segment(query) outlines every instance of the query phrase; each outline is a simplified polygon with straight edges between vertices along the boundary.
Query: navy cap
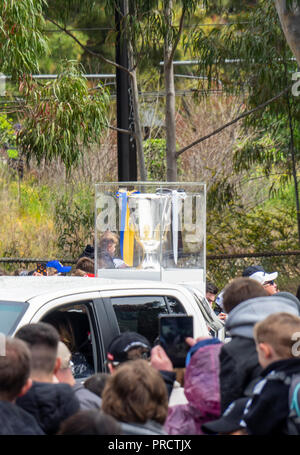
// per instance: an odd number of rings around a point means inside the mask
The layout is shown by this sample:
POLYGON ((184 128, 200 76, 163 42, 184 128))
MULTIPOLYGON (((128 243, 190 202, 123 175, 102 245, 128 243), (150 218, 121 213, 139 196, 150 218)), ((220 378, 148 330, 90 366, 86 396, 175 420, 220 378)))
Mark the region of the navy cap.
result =
POLYGON ((261 266, 247 266, 249 267, 245 268, 242 274, 243 277, 249 277, 255 273, 258 272, 265 272, 264 268, 261 266))
POLYGON ((112 340, 108 347, 107 358, 109 361, 116 362, 120 363, 128 360, 127 353, 132 349, 141 347, 147 349, 150 353, 151 347, 150 342, 143 336, 135 332, 131 332, 127 331, 129 332, 124 332, 112 340))
POLYGON ((247 402, 250 399, 246 397, 242 397, 232 402, 227 408, 219 419, 206 423, 202 425, 202 429, 205 433, 222 434, 228 434, 238 430, 242 428, 240 424, 243 416, 245 407, 247 402))

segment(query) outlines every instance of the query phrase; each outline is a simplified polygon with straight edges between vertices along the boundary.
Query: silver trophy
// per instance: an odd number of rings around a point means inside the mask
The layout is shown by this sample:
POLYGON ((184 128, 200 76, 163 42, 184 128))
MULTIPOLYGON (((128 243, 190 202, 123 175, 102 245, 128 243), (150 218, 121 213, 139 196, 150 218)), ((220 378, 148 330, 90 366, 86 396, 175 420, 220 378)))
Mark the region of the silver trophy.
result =
POLYGON ((170 225, 171 200, 169 195, 145 193, 136 193, 128 196, 128 202, 130 214, 130 221, 134 228, 136 237, 142 245, 145 253, 144 258, 140 266, 143 269, 160 269, 160 247, 165 238, 166 233, 170 225))

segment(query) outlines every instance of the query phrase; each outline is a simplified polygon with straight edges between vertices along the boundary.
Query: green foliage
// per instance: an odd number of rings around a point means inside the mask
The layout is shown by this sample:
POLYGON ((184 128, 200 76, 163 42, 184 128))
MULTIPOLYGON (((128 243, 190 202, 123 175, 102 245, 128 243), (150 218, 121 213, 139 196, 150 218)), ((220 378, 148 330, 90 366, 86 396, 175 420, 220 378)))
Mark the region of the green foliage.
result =
MULTIPOLYGON (((145 160, 145 164, 147 171, 147 179, 154 181, 162 181, 166 180, 166 139, 148 139, 143 142, 143 147, 145 160)), ((179 157, 178 162, 178 177, 182 176, 183 172, 181 159, 179 157)))
MULTIPOLYGON (((267 113, 263 113, 261 118, 260 127, 254 134, 238 141, 235 147, 233 159, 234 163, 234 169, 237 174, 243 172, 254 173, 256 168, 259 168, 263 174, 267 177, 273 174, 277 174, 277 179, 270 178, 270 192, 274 193, 280 191, 291 181, 293 173, 293 163, 290 151, 291 132, 289 128, 288 119, 283 115, 275 117, 267 113)), ((294 136, 295 156, 297 160, 300 158, 300 144, 299 129, 294 129, 294 136)))
POLYGON ((237 196, 236 189, 234 185, 230 182, 228 178, 224 178, 224 179, 216 181, 210 188, 207 195, 207 210, 218 210, 223 211, 224 207, 229 206, 232 202, 237 196))
POLYGON ((203 0, 202 3, 208 14, 220 14, 227 15, 240 13, 244 13, 248 10, 252 8, 258 2, 255 0, 245 0, 242 2, 239 0, 203 0))
MULTIPOLYGON (((130 38, 135 54, 139 61, 143 61, 143 65, 149 66, 149 56, 153 56, 160 53, 160 61, 163 55, 163 46, 164 40, 167 36, 170 42, 175 45, 178 35, 179 30, 178 25, 179 19, 183 11, 187 20, 186 21, 192 20, 192 16, 199 7, 199 1, 195 0, 174 0, 172 3, 172 8, 170 13, 172 18, 170 22, 166 20, 166 6, 170 3, 166 0, 136 0, 128 2, 129 6, 129 15, 123 17, 123 24, 126 36, 130 38)), ((118 0, 106 0, 106 9, 107 15, 114 13, 115 8, 119 9, 119 4, 118 0)), ((186 43, 189 33, 187 28, 184 32, 186 43)))
MULTIPOLYGON (((60 29, 57 33, 53 33, 54 36, 49 35, 49 46, 52 52, 52 58, 56 63, 66 56, 69 60, 75 58, 74 51, 78 54, 76 58, 81 63, 84 68, 86 73, 108 73, 112 71, 112 66, 107 64, 100 59, 90 54, 90 52, 95 52, 113 61, 115 56, 115 40, 111 46, 108 42, 108 38, 111 33, 109 29, 114 27, 115 21, 114 11, 112 9, 112 14, 106 15, 104 9, 104 4, 103 0, 55 0, 48 3, 47 9, 45 11, 46 16, 60 25, 72 31, 71 33, 84 45, 87 46, 88 50, 81 48, 79 51, 79 45, 69 36, 65 35, 60 29), (61 54, 56 53, 56 43, 61 40, 61 54), (85 29, 84 32, 73 31, 76 29, 85 29), (70 53, 68 57, 66 53, 70 47, 70 53)), ((55 29, 55 25, 51 23, 51 29, 55 29)))
POLYGON ((216 254, 226 253, 233 251, 236 253, 262 251, 275 251, 282 250, 297 249, 297 235, 295 221, 296 215, 294 206, 285 204, 285 211, 278 203, 278 199, 272 198, 272 206, 268 205, 268 210, 264 205, 256 207, 251 210, 246 210, 242 205, 230 204, 220 212, 215 210, 210 210, 207 215, 207 251, 216 254))
POLYGON ((53 19, 57 19, 65 25, 73 21, 81 14, 91 14, 97 3, 93 0, 52 0, 44 3, 43 10, 46 17, 53 19))
POLYGON ((42 8, 45 4, 45 0, 2 0, 0 3, 0 67, 2 72, 10 75, 15 79, 25 73, 32 73, 38 71, 37 58, 47 52, 47 44, 42 32, 45 25, 44 19, 42 13, 42 8))
POLYGON ((166 143, 165 139, 147 139, 144 143, 144 148, 145 164, 147 171, 147 176, 148 180, 159 181, 164 181, 166 174, 166 143))
POLYGON ((90 91, 79 67, 71 62, 67 62, 57 79, 41 86, 27 79, 23 81, 21 88, 27 100, 26 114, 22 124, 22 129, 16 139, 28 161, 33 155, 39 164, 43 159, 49 162, 60 158, 64 164, 68 173, 71 171, 72 166, 78 164, 82 151, 82 146, 88 146, 94 143, 99 143, 103 131, 107 125, 107 114, 109 102, 108 92, 99 84, 96 90, 90 91))
POLYGON ((15 145, 16 141, 16 136, 14 128, 12 119, 10 118, 5 114, 0 114, 0 147, 4 147, 4 144, 8 144, 11 146, 15 145))
MULTIPOLYGON (((199 74, 206 72, 209 81, 201 82, 201 87, 205 89, 216 87, 216 79, 221 80, 223 90, 240 95, 243 99, 245 110, 254 108, 277 95, 291 84, 291 76, 297 67, 282 31, 277 12, 274 3, 267 0, 258 0, 256 4, 244 9, 242 14, 237 15, 230 26, 220 28, 214 27, 209 31, 201 29, 195 33, 194 52, 198 52, 199 58, 199 74), (233 62, 226 64, 226 59, 233 62)), ((296 159, 300 158, 299 126, 300 116, 300 106, 297 98, 287 93, 265 107, 246 117, 243 121, 244 128, 240 139, 234 149, 234 170, 236 174, 248 172, 255 174, 256 169, 267 177, 275 173, 280 177, 269 179, 269 192, 274 194, 290 183, 293 173, 293 158, 291 154, 291 143, 294 142, 294 152, 296 159)), ((212 4, 218 3, 227 8, 232 8, 234 2, 216 2, 212 4)))
POLYGON ((19 155, 18 150, 16 149, 8 149, 7 152, 9 158, 13 159, 17 159, 19 155))
POLYGON ((20 183, 16 181, 11 181, 10 188, 11 194, 16 198, 14 199, 19 200, 19 216, 27 217, 31 217, 35 222, 43 219, 48 216, 51 212, 51 203, 53 196, 50 191, 48 186, 44 184, 39 184, 35 179, 30 179, 20 183))
POLYGON ((75 194, 63 194, 57 201, 55 207, 55 224, 58 236, 57 243, 59 250, 68 257, 78 257, 85 245, 90 242, 90 237, 94 229, 94 195, 92 190, 88 187, 83 187, 78 189, 75 194))
MULTIPOLYGON (((48 33, 48 39, 49 53, 46 55, 39 59, 39 64, 41 74, 56 74, 60 68, 62 60, 67 60, 80 61, 83 53, 83 49, 70 37, 62 32, 54 32, 48 33)), ((86 35, 80 32, 75 32, 74 34, 84 45, 86 42, 86 35)), ((55 30, 53 25, 50 30, 55 30)))
MULTIPOLYGON (((282 256, 276 257, 272 256, 273 252, 299 250, 298 243, 294 187, 290 182, 278 192, 271 195, 263 203, 253 207, 246 206, 235 195, 235 202, 231 201, 221 208, 217 206, 210 206, 207 212, 207 255, 265 253, 266 257, 240 258, 213 260, 207 259, 207 278, 216 283, 222 289, 234 276, 240 276, 244 268, 249 265, 262 264, 267 271, 279 271, 279 278, 278 282, 281 290, 293 291, 294 281, 298 286, 299 266, 299 256, 282 256)), ((255 193, 259 187, 254 179, 251 183, 251 193, 255 193)))
MULTIPOLYGON (((194 33, 194 52, 199 54, 199 71, 205 72, 208 76, 208 89, 214 84, 216 79, 221 80, 223 89, 236 93, 246 93, 245 101, 246 107, 254 107, 273 97, 289 84, 289 74, 297 69, 297 65, 290 59, 293 57, 282 31, 274 3, 267 0, 259 0, 246 16, 241 15, 234 23, 225 27, 215 27, 208 31, 201 29, 194 33), (235 60, 231 63, 227 63, 228 59, 235 60), (247 19, 245 24, 242 18, 247 19)), ((280 99, 267 108, 273 113, 277 114, 286 108, 284 99, 280 99)), ((262 112, 258 113, 250 118, 260 118, 262 112)))

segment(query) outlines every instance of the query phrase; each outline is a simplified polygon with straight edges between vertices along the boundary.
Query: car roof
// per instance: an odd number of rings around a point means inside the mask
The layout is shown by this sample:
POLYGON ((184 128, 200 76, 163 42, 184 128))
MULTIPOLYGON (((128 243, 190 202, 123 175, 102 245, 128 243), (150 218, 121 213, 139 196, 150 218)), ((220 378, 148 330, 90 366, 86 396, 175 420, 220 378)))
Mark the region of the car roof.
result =
POLYGON ((0 276, 0 300, 27 302, 37 297, 47 296, 47 300, 50 296, 56 297, 60 294, 70 293, 74 294, 84 292, 90 292, 102 290, 135 289, 151 288, 152 289, 177 289, 182 291, 184 288, 179 285, 158 281, 132 280, 87 277, 59 276, 0 276))

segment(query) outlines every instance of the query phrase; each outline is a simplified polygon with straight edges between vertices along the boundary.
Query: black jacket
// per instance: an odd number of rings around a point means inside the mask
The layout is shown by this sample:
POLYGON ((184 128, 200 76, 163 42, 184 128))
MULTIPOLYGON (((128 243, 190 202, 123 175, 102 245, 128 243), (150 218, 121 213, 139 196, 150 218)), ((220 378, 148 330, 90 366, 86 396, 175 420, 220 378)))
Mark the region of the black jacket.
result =
POLYGON ((32 386, 26 394, 16 400, 17 405, 32 415, 36 420, 46 434, 56 434, 59 428, 61 422, 78 411, 80 407, 79 402, 74 393, 70 385, 62 383, 53 384, 51 383, 33 382, 32 386))
POLYGON ((94 260, 94 247, 91 245, 89 244, 85 246, 85 248, 81 254, 78 258, 79 260, 82 257, 89 257, 89 258, 94 260))
POLYGON ((15 404, 7 401, 0 401, 0 435, 43 435, 45 434, 42 430, 33 416, 15 404))
POLYGON ((300 373, 300 358, 292 358, 290 359, 274 362, 262 371, 261 380, 255 387, 252 400, 247 404, 243 419, 246 425, 248 434, 259 435, 270 435, 287 434, 287 418, 289 411, 289 386, 279 379, 270 379, 274 372, 276 373, 283 372, 287 375, 291 375, 295 373, 300 373))
POLYGON ((250 395, 254 385, 260 378, 260 374, 262 370, 261 366, 259 364, 255 343, 253 339, 238 336, 234 336, 230 342, 224 344, 221 349, 220 356, 220 383, 221 405, 221 412, 223 413, 230 403, 235 400, 244 396, 250 395), (249 389, 249 393, 248 395, 247 389, 249 389))

